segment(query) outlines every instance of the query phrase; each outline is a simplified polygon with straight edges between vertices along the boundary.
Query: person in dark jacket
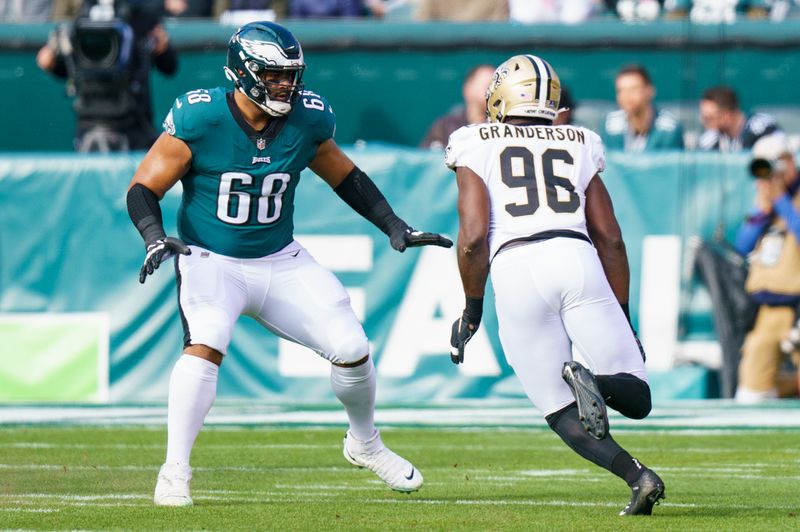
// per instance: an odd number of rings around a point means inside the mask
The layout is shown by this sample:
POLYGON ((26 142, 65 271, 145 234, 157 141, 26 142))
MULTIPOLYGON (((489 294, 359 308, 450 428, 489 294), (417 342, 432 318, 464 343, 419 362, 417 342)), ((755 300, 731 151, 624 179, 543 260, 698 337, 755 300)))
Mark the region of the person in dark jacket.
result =
POLYGON ((150 71, 153 66, 165 75, 172 75, 178 70, 177 54, 170 44, 169 37, 157 16, 138 3, 109 0, 89 0, 82 5, 80 14, 73 22, 60 27, 54 32, 46 45, 39 50, 36 60, 40 68, 62 79, 69 79, 68 90, 75 93, 74 107, 77 117, 77 129, 74 142, 76 150, 81 152, 147 150, 158 136, 153 124, 153 109, 150 82, 150 71))

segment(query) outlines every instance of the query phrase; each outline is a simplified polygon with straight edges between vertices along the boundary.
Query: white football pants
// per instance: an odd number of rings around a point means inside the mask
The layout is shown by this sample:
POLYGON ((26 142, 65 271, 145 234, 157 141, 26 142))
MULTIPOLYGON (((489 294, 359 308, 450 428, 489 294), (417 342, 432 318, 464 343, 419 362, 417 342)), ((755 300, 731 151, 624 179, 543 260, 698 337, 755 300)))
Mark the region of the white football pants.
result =
POLYGON ((179 255, 177 265, 179 300, 185 335, 185 345, 204 344, 226 355, 234 325, 240 315, 248 315, 279 336, 310 348, 331 362, 347 364, 357 361, 368 355, 368 341, 361 324, 353 313, 347 292, 335 276, 316 262, 298 242, 294 241, 273 255, 252 259, 239 259, 220 255, 196 246, 190 246, 192 255, 179 255))
POLYGON ((491 277, 495 295, 500 339, 508 362, 519 378, 528 397, 545 416, 557 411, 574 401, 573 395, 561 376, 563 364, 572 359, 573 343, 594 374, 630 373, 646 381, 645 368, 631 329, 608 283, 595 248, 587 242, 569 238, 556 238, 509 249, 500 253, 492 262, 491 277))

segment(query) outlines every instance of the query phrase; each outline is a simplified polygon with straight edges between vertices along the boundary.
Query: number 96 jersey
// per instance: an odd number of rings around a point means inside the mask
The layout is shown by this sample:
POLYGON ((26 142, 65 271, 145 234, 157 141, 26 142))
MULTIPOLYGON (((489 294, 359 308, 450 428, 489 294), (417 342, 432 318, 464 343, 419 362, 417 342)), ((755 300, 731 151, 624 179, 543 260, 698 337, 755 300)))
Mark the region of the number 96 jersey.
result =
POLYGON ((234 101, 232 89, 215 88, 192 91, 178 98, 164 121, 164 130, 169 134, 184 141, 192 152, 191 166, 182 178, 183 194, 178 216, 178 234, 187 244, 196 245, 222 255, 238 258, 255 258, 267 256, 283 248, 293 240, 294 195, 301 173, 314 158, 320 144, 334 136, 335 117, 329 104, 320 96, 309 91, 301 92, 287 118, 272 118, 264 131, 255 131, 245 120, 234 101))
POLYGON ((463 127, 451 134, 445 157, 445 164, 452 169, 468 167, 484 180, 487 186, 491 205, 489 228, 490 257, 494 256, 502 245, 510 240, 528 237, 546 231, 565 230, 578 232, 588 237, 584 210, 586 189, 593 176, 604 170, 605 158, 602 142, 597 134, 585 128, 565 125, 560 126, 534 125, 519 126, 504 124, 489 123, 463 127))

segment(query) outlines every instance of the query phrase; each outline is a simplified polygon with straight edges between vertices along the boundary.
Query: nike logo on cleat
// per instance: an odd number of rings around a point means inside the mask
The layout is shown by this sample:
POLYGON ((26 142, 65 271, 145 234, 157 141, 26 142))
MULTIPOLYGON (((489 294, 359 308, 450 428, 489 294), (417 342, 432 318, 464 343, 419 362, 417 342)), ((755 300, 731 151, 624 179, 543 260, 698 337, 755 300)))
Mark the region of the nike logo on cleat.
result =
POLYGON ((411 473, 404 477, 408 480, 412 480, 412 477, 413 479, 415 473, 415 469, 413 468, 412 468, 411 473))
POLYGON ((298 253, 299 255, 300 250, 296 251, 296 252, 292 254, 292 257, 297 257, 298 253))

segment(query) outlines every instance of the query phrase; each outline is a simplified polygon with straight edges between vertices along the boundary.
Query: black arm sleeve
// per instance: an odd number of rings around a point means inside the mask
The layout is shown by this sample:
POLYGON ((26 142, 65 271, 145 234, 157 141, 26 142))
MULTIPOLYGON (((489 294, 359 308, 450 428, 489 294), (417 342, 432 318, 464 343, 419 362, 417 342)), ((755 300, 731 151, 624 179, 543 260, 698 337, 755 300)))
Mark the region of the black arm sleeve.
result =
POLYGON ((334 190, 350 207, 377 227, 388 236, 398 231, 404 231, 410 227, 396 215, 386 199, 371 179, 356 166, 334 190))
POLYGON ((130 218, 144 239, 146 246, 159 239, 167 237, 163 227, 162 215, 158 198, 155 193, 148 188, 138 182, 129 189, 127 196, 127 206, 130 218))

